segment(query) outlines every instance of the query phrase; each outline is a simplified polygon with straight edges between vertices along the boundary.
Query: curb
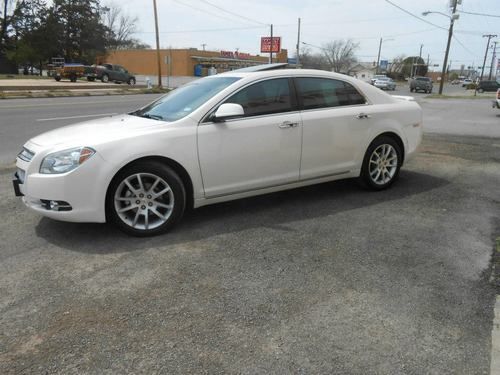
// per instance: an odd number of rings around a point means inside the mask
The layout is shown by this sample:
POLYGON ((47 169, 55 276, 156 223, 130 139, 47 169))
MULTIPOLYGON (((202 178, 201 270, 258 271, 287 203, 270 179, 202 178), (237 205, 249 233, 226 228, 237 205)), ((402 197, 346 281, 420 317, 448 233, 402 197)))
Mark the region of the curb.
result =
POLYGON ((48 90, 32 91, 28 90, 7 92, 8 91, 0 91, 0 100, 32 98, 47 98, 70 97, 106 96, 117 95, 128 95, 151 94, 161 94, 166 93, 171 90, 161 89, 101 89, 99 90, 48 90))

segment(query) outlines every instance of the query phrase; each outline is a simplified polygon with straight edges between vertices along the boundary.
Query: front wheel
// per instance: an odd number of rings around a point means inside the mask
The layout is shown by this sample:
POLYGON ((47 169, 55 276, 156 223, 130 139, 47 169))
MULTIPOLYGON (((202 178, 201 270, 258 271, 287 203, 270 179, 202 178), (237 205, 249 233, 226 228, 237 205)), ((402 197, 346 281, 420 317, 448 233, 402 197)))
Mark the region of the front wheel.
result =
POLYGON ((373 141, 368 148, 364 158, 360 178, 364 185, 373 190, 382 190, 388 188, 397 179, 402 163, 402 151, 399 145, 392 137, 382 136, 373 141))
POLYGON ((130 78, 127 83, 129 83, 127 84, 133 86, 137 83, 136 82, 135 78, 130 78))
POLYGON ((105 83, 109 82, 109 76, 107 74, 103 74, 101 78, 101 80, 104 84, 105 83))
POLYGON ((108 219, 127 234, 140 237, 156 235, 165 232, 182 218, 186 204, 186 194, 184 186, 179 176, 169 167, 156 162, 134 164, 120 172, 113 180, 108 191, 106 204, 108 219))

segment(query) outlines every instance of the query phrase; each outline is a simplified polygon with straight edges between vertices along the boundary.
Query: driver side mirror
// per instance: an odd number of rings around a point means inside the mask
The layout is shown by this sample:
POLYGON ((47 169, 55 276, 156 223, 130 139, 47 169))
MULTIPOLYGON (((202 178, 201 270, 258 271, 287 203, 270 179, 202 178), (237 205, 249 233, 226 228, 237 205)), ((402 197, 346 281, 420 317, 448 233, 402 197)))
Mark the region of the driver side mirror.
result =
POLYGON ((214 122, 222 122, 227 119, 233 118, 240 117, 244 116, 244 111, 243 107, 239 104, 231 103, 224 103, 218 108, 213 117, 214 122))

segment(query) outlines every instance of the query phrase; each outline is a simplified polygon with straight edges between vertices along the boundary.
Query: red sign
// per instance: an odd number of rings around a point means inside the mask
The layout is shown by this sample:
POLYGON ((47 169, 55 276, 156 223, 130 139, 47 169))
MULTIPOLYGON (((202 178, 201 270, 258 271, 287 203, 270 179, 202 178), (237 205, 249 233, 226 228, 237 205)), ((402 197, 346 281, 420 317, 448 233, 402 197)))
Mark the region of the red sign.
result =
POLYGON ((273 37, 272 40, 272 52, 271 50, 271 37, 261 37, 261 53, 271 53, 269 52, 278 53, 281 51, 281 37, 273 37))
POLYGON ((235 52, 229 51, 220 51, 220 53, 221 57, 225 58, 240 59, 248 59, 251 57, 249 53, 245 53, 236 51, 235 52))

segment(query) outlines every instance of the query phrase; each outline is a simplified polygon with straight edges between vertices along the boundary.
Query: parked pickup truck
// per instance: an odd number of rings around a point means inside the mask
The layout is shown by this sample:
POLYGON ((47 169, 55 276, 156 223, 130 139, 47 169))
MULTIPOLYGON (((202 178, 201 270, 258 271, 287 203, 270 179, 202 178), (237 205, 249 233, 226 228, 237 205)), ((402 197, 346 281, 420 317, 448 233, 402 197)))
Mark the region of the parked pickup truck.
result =
POLYGON ((119 65, 111 64, 103 64, 94 66, 94 70, 93 74, 86 75, 89 81, 93 81, 97 79, 102 81, 103 83, 112 82, 120 83, 125 82, 130 85, 135 85, 136 81, 135 76, 131 74, 123 67, 119 65))
POLYGON ((416 77, 410 81, 410 91, 413 92, 423 91, 427 93, 432 93, 433 87, 433 83, 431 79, 427 77, 416 77))

